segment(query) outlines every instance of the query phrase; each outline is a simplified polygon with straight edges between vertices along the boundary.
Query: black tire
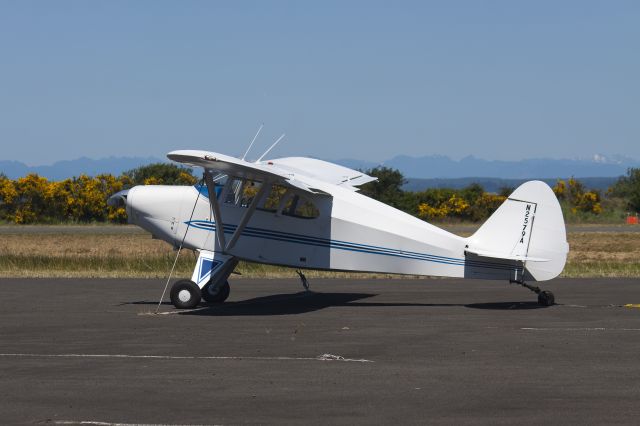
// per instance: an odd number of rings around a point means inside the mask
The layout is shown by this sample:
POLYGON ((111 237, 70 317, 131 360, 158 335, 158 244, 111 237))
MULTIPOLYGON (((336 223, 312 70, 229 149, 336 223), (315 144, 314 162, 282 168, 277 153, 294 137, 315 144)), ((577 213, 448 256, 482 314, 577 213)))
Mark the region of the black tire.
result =
POLYGON ((220 288, 219 288, 217 292, 213 292, 214 285, 211 283, 207 284, 202 290, 202 299, 210 303, 221 303, 225 301, 229 297, 230 293, 230 286, 227 280, 220 288))
POLYGON ((538 295, 538 304, 544 306, 550 306, 554 305, 555 301, 555 299, 553 293, 549 291, 541 291, 538 295))
POLYGON ((173 284, 170 294, 170 298, 173 305, 178 309, 193 309, 198 305, 201 299, 201 292, 199 287, 193 282, 189 280, 180 280, 173 284))

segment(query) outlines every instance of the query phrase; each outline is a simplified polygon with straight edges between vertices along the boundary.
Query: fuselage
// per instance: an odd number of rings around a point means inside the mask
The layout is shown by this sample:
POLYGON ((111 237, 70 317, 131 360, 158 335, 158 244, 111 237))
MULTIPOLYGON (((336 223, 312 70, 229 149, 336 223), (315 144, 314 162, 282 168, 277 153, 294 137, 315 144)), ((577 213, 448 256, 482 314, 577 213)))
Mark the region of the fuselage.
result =
MULTIPOLYGON (((228 253, 241 259, 256 262, 304 268, 441 276, 465 277, 465 248, 466 240, 403 212, 351 190, 317 182, 315 186, 324 193, 318 194, 303 194, 288 190, 277 203, 267 190, 237 242, 228 253), (300 204, 303 196, 309 211, 299 214, 288 210, 287 198, 292 199, 297 196, 300 204)), ((158 238, 174 245, 196 250, 220 251, 215 234, 221 230, 213 218, 207 190, 195 187, 157 186, 139 186, 130 189, 127 200, 127 209, 130 222, 140 226, 158 238)), ((231 238, 247 209, 248 203, 232 181, 216 189, 226 238, 231 238)))

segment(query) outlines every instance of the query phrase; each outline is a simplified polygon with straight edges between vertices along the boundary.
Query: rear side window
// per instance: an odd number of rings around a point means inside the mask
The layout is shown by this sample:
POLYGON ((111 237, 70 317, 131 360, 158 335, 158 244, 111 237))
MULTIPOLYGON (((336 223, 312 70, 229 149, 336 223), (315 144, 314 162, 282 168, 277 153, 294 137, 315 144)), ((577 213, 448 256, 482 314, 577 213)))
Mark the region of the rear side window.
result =
POLYGON ((301 218, 311 219, 315 218, 319 216, 319 211, 313 203, 307 199, 298 195, 294 195, 287 203, 282 213, 284 215, 296 217, 301 218))
POLYGON ((287 188, 277 185, 272 185, 271 190, 265 200, 261 210, 276 212, 287 192, 287 188))
POLYGON ((319 211, 315 205, 307 198, 296 194, 291 190, 279 185, 272 185, 271 190, 259 209, 264 211, 275 212, 282 208, 282 214, 288 216, 311 219, 319 216, 319 211))

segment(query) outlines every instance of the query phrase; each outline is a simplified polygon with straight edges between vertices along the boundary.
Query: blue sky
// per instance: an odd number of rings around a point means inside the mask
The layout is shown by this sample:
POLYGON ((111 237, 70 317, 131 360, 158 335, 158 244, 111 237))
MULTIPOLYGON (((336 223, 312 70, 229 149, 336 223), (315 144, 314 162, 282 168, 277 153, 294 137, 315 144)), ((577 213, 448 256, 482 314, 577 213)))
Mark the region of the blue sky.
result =
POLYGON ((274 156, 307 155, 328 159, 353 158, 379 162, 399 154, 416 156, 440 154, 458 158, 470 155, 488 159, 516 159, 536 157, 581 157, 598 153, 640 156, 640 1, 443 1, 439 2, 275 1, 0 1, 0 160, 19 160, 32 165, 85 156, 163 156, 172 149, 196 148, 241 155, 262 121, 266 127, 256 145, 255 157, 283 132, 288 136, 273 152, 274 156))

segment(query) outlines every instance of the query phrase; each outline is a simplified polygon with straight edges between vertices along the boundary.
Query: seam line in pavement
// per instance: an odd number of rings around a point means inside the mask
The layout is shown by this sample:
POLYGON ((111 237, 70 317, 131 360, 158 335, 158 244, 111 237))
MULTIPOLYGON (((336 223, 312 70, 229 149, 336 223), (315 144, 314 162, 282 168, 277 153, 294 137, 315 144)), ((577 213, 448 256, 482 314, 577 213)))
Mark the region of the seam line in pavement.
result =
POLYGON ((46 354, 24 353, 0 353, 0 357, 14 357, 18 358, 23 357, 60 358, 107 358, 130 359, 147 359, 170 360, 247 360, 300 361, 330 361, 347 362, 370 363, 375 361, 364 359, 357 359, 345 358, 339 355, 325 354, 315 357, 263 356, 180 356, 158 355, 140 355, 118 354, 46 354))

